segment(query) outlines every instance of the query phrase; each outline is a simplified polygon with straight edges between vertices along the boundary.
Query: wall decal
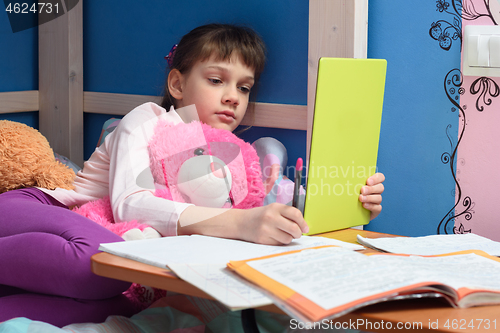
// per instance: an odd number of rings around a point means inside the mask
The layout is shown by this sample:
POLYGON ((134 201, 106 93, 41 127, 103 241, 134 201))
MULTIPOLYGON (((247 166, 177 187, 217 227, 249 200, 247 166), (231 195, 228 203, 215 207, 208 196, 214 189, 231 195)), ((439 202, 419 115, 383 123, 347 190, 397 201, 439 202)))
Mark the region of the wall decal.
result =
POLYGON ((483 0, 486 8, 486 13, 481 13, 476 10, 473 0, 452 0, 449 2, 445 0, 436 0, 436 10, 440 12, 444 12, 452 15, 452 23, 446 20, 439 20, 431 24, 431 28, 429 30, 429 35, 435 40, 439 42, 439 45, 442 49, 447 51, 451 48, 453 41, 459 40, 462 44, 462 19, 467 20, 475 20, 482 17, 490 18, 493 24, 497 26, 497 20, 500 19, 500 3, 496 0, 483 0))
MULTIPOLYGON (((474 203, 469 196, 464 196, 457 175, 459 172, 456 168, 456 162, 458 146, 462 140, 467 124, 465 111, 467 110, 467 105, 460 106, 460 98, 466 91, 462 86, 463 81, 461 72, 457 69, 453 69, 446 75, 444 84, 446 95, 453 105, 452 112, 459 111, 459 117, 462 123, 457 143, 453 144, 453 139, 448 132, 452 125, 447 126, 446 131, 451 147, 451 153, 447 152, 443 153, 440 160, 445 164, 449 164, 452 175, 456 185, 456 200, 455 204, 440 221, 437 227, 437 234, 449 234, 449 222, 454 222, 455 218, 463 215, 466 221, 471 221, 474 211, 474 203)), ((470 85, 470 93, 473 95, 478 95, 475 104, 476 110, 480 112, 484 111, 485 106, 492 105, 492 98, 500 96, 500 87, 493 79, 486 77, 479 77, 470 85)), ((468 233, 472 232, 472 228, 466 230, 462 222, 458 227, 454 224, 453 233, 468 233)), ((465 163, 462 159, 461 164, 465 163)))
POLYGON ((439 20, 431 24, 431 28, 429 30, 429 35, 435 40, 439 42, 439 46, 444 50, 448 51, 451 47, 454 40, 458 40, 462 43, 462 22, 460 13, 462 6, 462 0, 453 0, 451 3, 452 5, 450 9, 450 3, 444 0, 436 0, 436 10, 440 12, 445 12, 453 16, 453 24, 446 20, 439 20))
MULTIPOLYGON (((449 234, 449 224, 451 221, 454 225, 455 218, 463 215, 466 220, 470 220, 472 218, 474 203, 468 195, 463 198, 461 186, 457 177, 456 162, 458 147, 463 137, 465 130, 466 118, 465 111, 467 107, 460 105, 460 96, 464 94, 466 90, 462 87, 463 79, 460 69, 452 69, 445 75, 444 86, 445 92, 448 98, 453 105, 451 112, 458 112, 459 119, 461 119, 462 124, 456 144, 448 132, 453 125, 449 124, 446 129, 446 134, 450 142, 450 152, 446 152, 442 154, 441 159, 442 163, 449 164, 450 170, 456 186, 456 200, 454 205, 441 220, 437 227, 437 234, 449 234)), ((471 230, 466 230, 461 224, 459 228, 453 227, 453 233, 460 233, 471 232, 471 230)))
POLYGON ((487 106, 491 105, 492 101, 491 97, 498 97, 500 93, 500 89, 497 83, 493 79, 486 77, 480 77, 474 81, 471 85, 470 89, 470 93, 474 95, 479 93, 479 95, 476 101, 476 109, 481 112, 484 110, 484 106, 479 104, 481 103, 487 106))

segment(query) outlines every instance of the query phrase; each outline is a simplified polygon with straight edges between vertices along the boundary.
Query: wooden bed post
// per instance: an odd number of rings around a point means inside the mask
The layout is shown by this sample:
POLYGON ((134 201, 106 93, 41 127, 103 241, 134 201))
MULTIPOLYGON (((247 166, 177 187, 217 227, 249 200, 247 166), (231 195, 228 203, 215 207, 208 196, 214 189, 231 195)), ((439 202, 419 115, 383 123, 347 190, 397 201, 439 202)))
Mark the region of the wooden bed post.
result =
POLYGON ((309 151, 314 110, 314 105, 318 64, 319 58, 324 57, 363 58, 367 58, 367 32, 368 10, 368 0, 309 0, 309 39, 308 62, 308 83, 307 106, 307 156, 309 156, 309 151))
POLYGON ((78 165, 83 167, 83 45, 82 0, 66 0, 60 2, 74 7, 63 15, 39 26, 39 125, 40 131, 48 140, 55 152, 66 156, 78 165))

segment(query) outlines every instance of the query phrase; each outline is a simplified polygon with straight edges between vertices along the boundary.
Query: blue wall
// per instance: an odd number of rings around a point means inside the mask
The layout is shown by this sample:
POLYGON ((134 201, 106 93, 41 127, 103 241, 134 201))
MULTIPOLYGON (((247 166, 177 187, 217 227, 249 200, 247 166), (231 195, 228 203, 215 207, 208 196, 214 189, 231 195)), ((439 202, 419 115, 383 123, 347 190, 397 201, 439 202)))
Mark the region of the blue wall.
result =
POLYGON ((110 1, 88 1, 84 3, 84 89, 88 91, 156 95, 160 94, 164 83, 166 62, 164 57, 169 51, 173 44, 177 43, 183 35, 198 25, 215 22, 242 24, 250 25, 261 34, 269 49, 267 68, 262 77, 258 101, 306 105, 307 84, 308 2, 301 0, 288 0, 235 2, 230 0, 218 1, 195 0, 189 1, 152 1, 144 2, 139 6, 135 0, 110 1))
MULTIPOLYGON (((449 51, 445 51, 428 33, 432 23, 448 17, 437 9, 435 0, 410 4, 406 1, 369 1, 369 34, 368 57, 388 59, 388 69, 378 162, 379 170, 387 176, 382 214, 366 227, 371 230, 407 235, 434 234, 439 222, 454 204, 454 185, 449 165, 441 161, 442 155, 450 151, 450 143, 446 130, 450 124, 448 135, 456 141, 458 125, 458 114, 452 110, 443 88, 445 76, 452 68, 460 68, 460 41, 454 41, 449 51)), ((269 48, 267 69, 263 74, 257 100, 263 102, 306 105, 307 88, 307 56, 308 2, 304 0, 288 0, 240 2, 228 1, 151 1, 145 2, 108 0, 104 1, 84 1, 84 89, 88 91, 158 95, 161 91, 165 77, 165 55, 181 36, 197 25, 213 22, 222 22, 248 24, 262 35, 269 48)), ((0 91, 28 90, 37 89, 37 28, 13 34, 6 15, 2 10, 0 18, 0 91)), ((289 164, 293 165, 296 158, 305 156, 305 132, 254 128, 242 135, 248 141, 267 135, 273 136, 284 142, 289 151, 289 164)), ((85 154, 88 159, 99 137, 102 123, 111 116, 87 114, 85 118, 85 154)), ((3 118, 21 121, 37 127, 36 113, 3 115, 3 118)))
POLYGON ((381 0, 383 1, 369 1, 369 24, 368 57, 373 58, 385 58, 388 62, 388 67, 378 162, 379 170, 386 175, 386 190, 383 197, 383 212, 380 217, 369 224, 367 229, 405 235, 415 235, 434 234, 440 221, 453 206, 455 185, 448 164, 442 163, 441 156, 450 150, 450 142, 446 134, 447 125, 452 125, 448 133, 456 142, 458 126, 458 114, 451 111, 452 104, 447 99, 443 86, 446 74, 453 68, 460 68, 460 42, 454 42, 449 51, 442 49, 437 41, 430 37, 429 32, 432 23, 447 17, 436 9, 436 1, 413 2, 381 0))
MULTIPOLYGON (((230 0, 209 2, 205 0, 185 1, 177 1, 174 6, 171 1, 147 1, 138 6, 136 1, 86 1, 84 7, 84 91, 157 95, 161 94, 166 75, 165 70, 166 62, 164 57, 173 45, 179 41, 182 36, 195 27, 203 24, 217 22, 249 25, 261 34, 268 47, 268 58, 267 67, 261 77, 261 82, 256 99, 263 102, 307 105, 308 1, 294 0, 235 2, 230 0)), ((260 128, 254 128, 244 133, 243 138, 250 141, 262 135, 272 135, 284 141, 291 148, 289 159, 293 165, 297 157, 305 155, 305 131, 277 131, 260 128)), ((91 128, 107 117, 99 115, 85 115, 85 158, 88 158, 94 149, 100 132, 100 128, 91 128)))
MULTIPOLYGON (((1 10, 0 13, 0 92, 28 90, 38 90, 38 28, 33 28, 13 34, 7 14, 4 9, 3 5, 0 5, 1 10)), ((25 112, 27 113, 4 114, 0 114, 0 119, 6 119, 25 123, 30 126, 38 128, 38 112, 25 112)))

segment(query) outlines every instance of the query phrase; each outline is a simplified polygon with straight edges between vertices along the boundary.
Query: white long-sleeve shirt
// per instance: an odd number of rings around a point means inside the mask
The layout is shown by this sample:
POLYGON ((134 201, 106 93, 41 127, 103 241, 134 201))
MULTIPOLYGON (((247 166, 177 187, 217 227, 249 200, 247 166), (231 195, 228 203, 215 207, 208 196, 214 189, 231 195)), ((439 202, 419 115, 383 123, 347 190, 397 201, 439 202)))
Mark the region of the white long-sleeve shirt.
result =
POLYGON ((183 122, 187 123, 193 120, 193 114, 182 109, 177 112, 172 108, 168 112, 163 108, 153 103, 146 103, 139 106, 124 116, 115 130, 106 137, 104 143, 96 149, 81 171, 79 171, 74 182, 75 190, 67 190, 59 188, 55 190, 40 189, 69 207, 82 204, 109 195, 115 222, 121 222, 134 220, 151 226, 164 236, 170 236, 177 235, 177 223, 182 212, 191 204, 176 202, 154 196, 154 186, 144 186, 146 180, 150 179, 152 184, 152 177, 149 167, 148 143, 153 135, 155 126, 159 120, 165 120, 175 124, 183 122))

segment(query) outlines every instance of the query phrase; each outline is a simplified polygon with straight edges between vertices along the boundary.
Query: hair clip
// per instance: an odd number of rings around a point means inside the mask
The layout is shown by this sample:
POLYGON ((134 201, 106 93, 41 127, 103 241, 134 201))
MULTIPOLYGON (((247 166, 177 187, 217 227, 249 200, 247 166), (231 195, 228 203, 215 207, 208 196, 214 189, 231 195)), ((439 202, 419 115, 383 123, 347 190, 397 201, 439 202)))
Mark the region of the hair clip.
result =
POLYGON ((167 61, 169 67, 171 68, 173 63, 173 58, 175 54, 175 52, 177 48, 178 44, 174 44, 171 49, 167 56, 165 56, 165 58, 167 61))

